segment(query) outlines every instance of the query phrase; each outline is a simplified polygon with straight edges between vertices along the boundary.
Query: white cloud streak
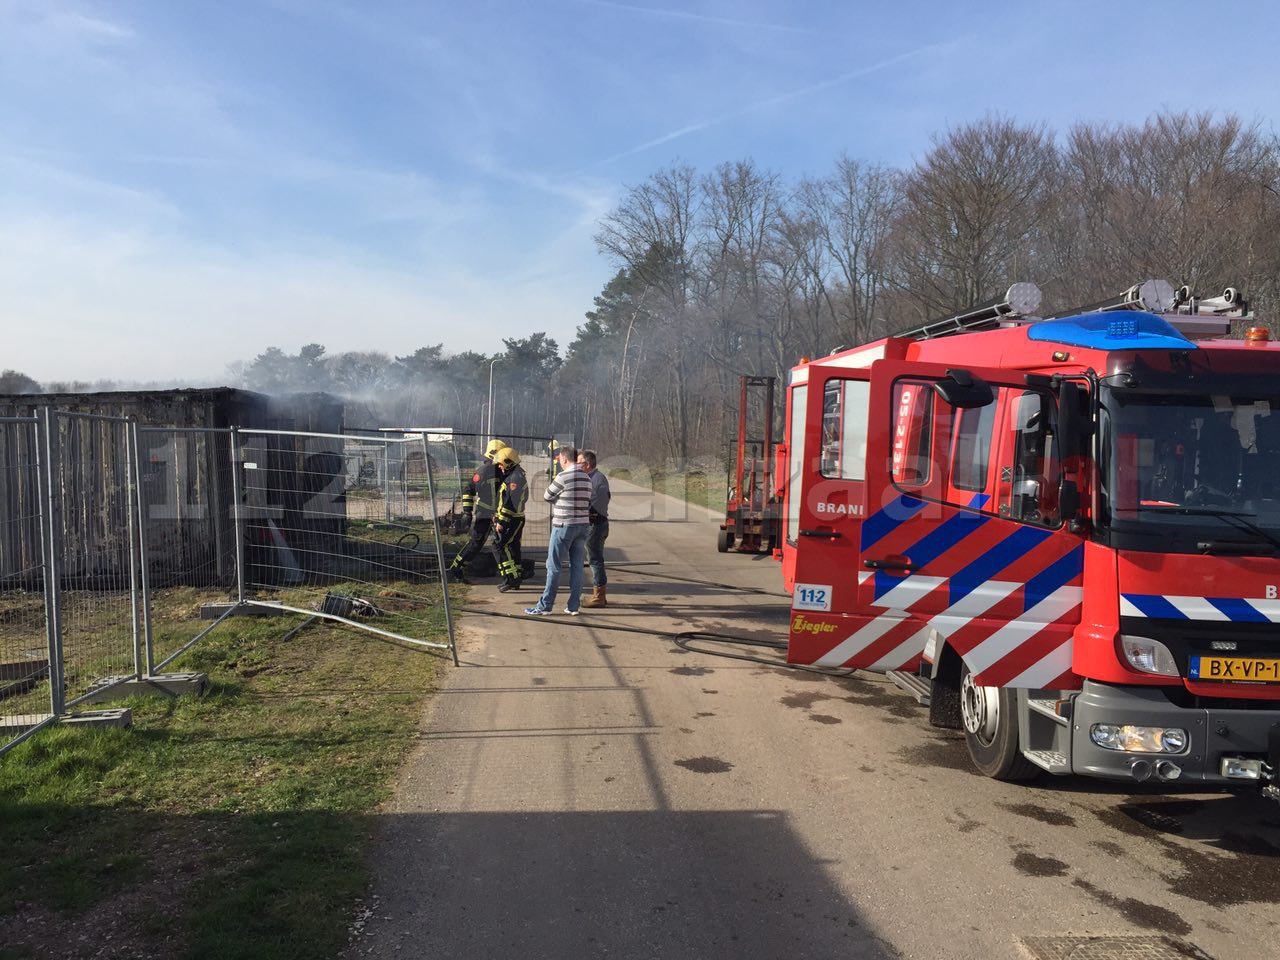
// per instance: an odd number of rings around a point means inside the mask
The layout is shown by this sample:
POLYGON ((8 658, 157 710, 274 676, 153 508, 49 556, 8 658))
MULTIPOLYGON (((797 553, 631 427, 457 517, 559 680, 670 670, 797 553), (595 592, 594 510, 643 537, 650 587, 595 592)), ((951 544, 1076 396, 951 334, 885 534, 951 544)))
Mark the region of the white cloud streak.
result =
POLYGON ((50 26, 59 31, 75 34, 97 41, 120 42, 135 40, 137 34, 133 29, 124 25, 70 11, 61 11, 50 14, 47 21, 50 26))
POLYGON ((657 8, 614 2, 610 0, 578 0, 581 4, 672 20, 681 20, 723 27, 784 32, 802 34, 812 34, 818 32, 811 28, 791 25, 733 19, 700 14, 688 11, 657 8))
POLYGON ((779 94, 763 98, 712 118, 686 125, 606 158, 602 163, 609 164, 692 134, 720 125, 758 110, 774 106, 816 93, 889 68, 903 62, 928 54, 937 53, 960 46, 963 41, 949 41, 918 47, 870 65, 841 73, 827 79, 779 94))

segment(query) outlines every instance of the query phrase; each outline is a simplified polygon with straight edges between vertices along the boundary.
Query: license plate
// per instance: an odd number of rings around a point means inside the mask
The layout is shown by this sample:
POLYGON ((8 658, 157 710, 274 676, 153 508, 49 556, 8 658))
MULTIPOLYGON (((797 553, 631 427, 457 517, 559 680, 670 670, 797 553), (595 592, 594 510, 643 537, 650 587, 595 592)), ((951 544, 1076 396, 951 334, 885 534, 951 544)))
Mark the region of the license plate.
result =
POLYGON ((1206 681, 1220 681, 1280 683, 1280 660, 1274 659, 1212 657, 1192 656, 1190 660, 1190 679, 1206 681))

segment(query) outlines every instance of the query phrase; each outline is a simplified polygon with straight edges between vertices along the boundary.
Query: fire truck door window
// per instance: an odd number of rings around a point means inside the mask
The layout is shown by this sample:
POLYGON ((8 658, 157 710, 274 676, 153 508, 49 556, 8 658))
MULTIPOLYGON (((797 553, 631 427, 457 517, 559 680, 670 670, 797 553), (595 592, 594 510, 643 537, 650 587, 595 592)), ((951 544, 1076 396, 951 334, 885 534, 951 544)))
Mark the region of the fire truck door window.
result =
POLYGON ((979 492, 987 490, 991 446, 996 415, 999 405, 997 389, 997 401, 980 408, 967 408, 960 412, 959 423, 955 445, 952 473, 952 485, 961 490, 979 492))
POLYGON ((788 543, 796 544, 796 533, 800 528, 800 506, 803 500, 801 482, 806 462, 806 423, 807 385, 797 385, 791 388, 791 410, 787 436, 789 466, 786 493, 785 537, 788 543))
POLYGON ((824 388, 821 472, 825 478, 860 481, 865 479, 865 468, 870 390, 868 380, 829 380, 824 388))
POLYGON ((930 385, 921 381, 901 380, 894 384, 891 432, 891 451, 892 479, 895 486, 918 487, 927 484, 931 477, 931 453, 934 395, 930 385))
POLYGON ((1056 460, 1056 445, 1052 431, 1054 416, 1053 400, 1049 395, 1027 390, 1015 399, 1012 420, 1014 433, 1013 458, 1007 515, 1014 519, 1054 526, 1058 524, 1056 460))

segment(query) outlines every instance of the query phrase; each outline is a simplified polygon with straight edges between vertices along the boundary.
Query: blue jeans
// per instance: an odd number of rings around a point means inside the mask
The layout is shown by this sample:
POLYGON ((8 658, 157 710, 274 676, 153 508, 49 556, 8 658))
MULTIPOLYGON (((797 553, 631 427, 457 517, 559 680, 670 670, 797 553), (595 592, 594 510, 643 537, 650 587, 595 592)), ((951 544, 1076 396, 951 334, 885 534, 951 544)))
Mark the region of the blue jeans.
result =
POLYGON ((561 574, 561 566, 567 555, 569 566, 569 597, 566 605, 569 610, 575 611, 579 609, 583 584, 583 563, 586 541, 590 528, 589 524, 583 523, 556 527, 552 528, 548 552, 546 585, 538 604, 539 609, 553 611, 561 574))
POLYGON ((609 534, 609 522, 607 517, 598 517, 597 521, 590 525, 590 531, 586 543, 587 556, 593 575, 593 585, 598 588, 607 585, 607 579, 603 551, 605 541, 609 534))

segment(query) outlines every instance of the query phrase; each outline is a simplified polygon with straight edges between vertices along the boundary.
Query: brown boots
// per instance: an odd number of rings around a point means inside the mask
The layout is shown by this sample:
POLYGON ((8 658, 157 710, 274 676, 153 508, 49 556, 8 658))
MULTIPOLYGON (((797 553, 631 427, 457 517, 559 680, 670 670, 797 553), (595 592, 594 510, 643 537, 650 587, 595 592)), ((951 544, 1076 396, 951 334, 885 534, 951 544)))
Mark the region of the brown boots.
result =
POLYGON ((592 596, 587 600, 582 603, 582 607, 593 608, 601 608, 607 606, 607 598, 606 596, 607 586, 598 586, 593 588, 592 596))

